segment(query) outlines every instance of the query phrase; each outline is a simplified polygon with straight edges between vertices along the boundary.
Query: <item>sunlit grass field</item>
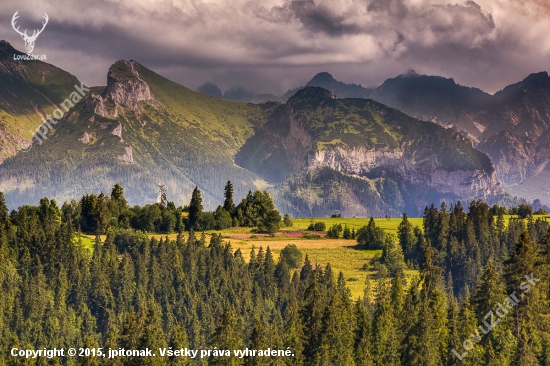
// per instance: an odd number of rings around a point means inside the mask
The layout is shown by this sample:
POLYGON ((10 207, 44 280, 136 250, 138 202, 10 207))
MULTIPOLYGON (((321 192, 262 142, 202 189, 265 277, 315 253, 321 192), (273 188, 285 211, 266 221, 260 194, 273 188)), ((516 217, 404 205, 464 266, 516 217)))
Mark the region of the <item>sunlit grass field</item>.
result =
MULTIPOLYGON (((351 229, 355 229, 356 230, 368 224, 370 218, 302 218, 298 219, 293 219, 293 228, 307 229, 311 222, 324 222, 327 228, 327 229, 333 225, 338 224, 346 225, 351 229)), ((374 218, 375 222, 377 226, 388 232, 396 234, 398 226, 402 219, 403 218, 374 218)), ((408 218, 412 225, 422 227, 422 218, 408 218)))
MULTIPOLYGON (((250 259, 250 252, 254 247, 256 254, 261 246, 265 250, 269 247, 273 254, 275 261, 277 261, 281 250, 288 244, 295 244, 303 254, 305 260, 306 254, 312 264, 325 268, 329 262, 336 277, 341 270, 354 299, 362 297, 367 276, 371 282, 371 289, 375 287, 375 270, 369 261, 377 254, 381 256, 381 250, 362 250, 356 248, 356 241, 352 239, 329 239, 325 238, 307 239, 300 236, 312 222, 324 222, 327 228, 335 224, 347 225, 351 229, 357 230, 368 224, 369 218, 302 218, 293 220, 293 226, 289 228, 283 228, 273 237, 263 234, 257 234, 250 228, 240 227, 217 231, 205 231, 207 242, 212 234, 221 234, 224 239, 230 243, 233 250, 240 249, 246 261, 250 259)), ((388 233, 396 234, 401 218, 379 218, 375 220, 376 225, 388 233)), ((82 234, 81 239, 84 247, 93 249, 94 241, 94 236, 82 234)), ((177 234, 152 234, 150 237, 176 239, 177 234)), ((410 222, 415 226, 422 228, 422 218, 409 218, 410 222)), ((408 281, 418 274, 416 270, 406 270, 405 274, 408 281)), ((506 214, 505 219, 506 225, 512 216, 506 214)), ((550 216, 535 216, 535 218, 550 219, 550 216)), ((106 239, 103 234, 100 239, 106 239)), ((186 238, 189 233, 184 233, 186 238)), ((197 233, 198 237, 202 233, 197 233)))

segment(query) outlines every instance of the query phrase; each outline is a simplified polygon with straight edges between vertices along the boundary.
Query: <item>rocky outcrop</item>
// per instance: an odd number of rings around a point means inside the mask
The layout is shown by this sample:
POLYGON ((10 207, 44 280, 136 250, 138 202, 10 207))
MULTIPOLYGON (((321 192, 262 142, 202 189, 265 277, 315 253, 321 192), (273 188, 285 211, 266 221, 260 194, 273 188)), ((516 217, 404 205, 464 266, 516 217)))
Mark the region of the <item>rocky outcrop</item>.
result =
POLYGON ((117 158, 127 164, 134 164, 133 153, 132 147, 128 146, 126 147, 125 148, 125 154, 122 155, 117 158))
POLYGON ((86 101, 88 105, 92 104, 92 108, 94 113, 102 117, 109 117, 118 118, 118 109, 116 105, 108 106, 109 102, 108 98, 98 94, 92 94, 86 101))
POLYGON ((316 168, 322 166, 327 166, 335 170, 343 172, 347 174, 360 175, 365 175, 377 167, 391 165, 397 165, 403 159, 403 151, 395 149, 388 149, 384 148, 379 150, 368 150, 364 148, 355 148, 349 149, 336 148, 332 149, 326 149, 315 151, 309 158, 309 167, 316 168))
POLYGON ((132 60, 130 61, 119 61, 112 66, 109 71, 107 87, 103 93, 104 97, 109 97, 114 101, 115 105, 131 109, 137 112, 141 111, 140 102, 146 101, 150 101, 154 99, 147 83, 141 78, 137 69, 138 64, 132 60))
POLYGON ((507 131, 501 131, 500 133, 491 136, 482 141, 477 147, 481 151, 486 153, 492 160, 497 172, 498 177, 507 185, 518 184, 529 178, 538 174, 549 166, 550 158, 550 144, 539 144, 531 138, 523 136, 519 136, 507 131))
POLYGON ((117 127, 112 131, 112 134, 119 137, 121 142, 123 142, 124 141, 122 137, 122 125, 120 122, 117 127))
POLYGON ((90 142, 90 134, 89 134, 86 132, 84 132, 83 136, 80 138, 78 138, 79 141, 85 144, 89 144, 90 142))
POLYGON ((335 148, 316 151, 311 154, 309 161, 310 168, 315 169, 325 166, 337 171, 350 175, 374 178, 388 176, 406 183, 416 185, 422 190, 428 190, 432 189, 442 194, 468 198, 481 197, 504 192, 502 186, 498 180, 495 171, 489 173, 478 169, 468 170, 459 169, 450 171, 438 165, 436 161, 426 165, 419 166, 415 160, 405 155, 401 149, 389 149, 385 148, 368 150, 361 148, 346 149, 340 148, 335 148))

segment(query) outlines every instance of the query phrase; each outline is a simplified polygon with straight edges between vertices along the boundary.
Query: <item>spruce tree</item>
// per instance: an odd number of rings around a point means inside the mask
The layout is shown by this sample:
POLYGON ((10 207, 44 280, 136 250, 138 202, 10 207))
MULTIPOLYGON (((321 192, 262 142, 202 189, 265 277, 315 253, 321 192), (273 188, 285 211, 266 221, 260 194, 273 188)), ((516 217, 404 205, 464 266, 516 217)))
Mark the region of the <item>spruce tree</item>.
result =
POLYGON ((480 321, 475 334, 481 337, 479 344, 485 352, 484 359, 487 365, 513 365, 512 359, 514 354, 515 342, 511 329, 511 318, 510 314, 514 306, 505 301, 508 297, 505 283, 503 279, 491 258, 488 262, 485 271, 482 276, 481 281, 476 288, 472 297, 472 304, 475 310, 477 317, 480 321))
POLYGON ((193 191, 192 196, 189 207, 189 214, 188 218, 189 222, 189 228, 195 228, 202 215, 203 210, 201 193, 197 186, 193 191))
POLYGON ((0 226, 4 226, 8 224, 9 218, 9 212, 6 200, 4 194, 0 190, 0 226))
POLYGON ((354 348, 355 364, 358 366, 373 366, 374 364, 372 358, 372 327, 370 315, 367 309, 364 305, 362 301, 357 301, 355 305, 355 312, 356 326, 354 330, 354 348))
POLYGON ((233 216, 235 211, 235 206, 233 198, 233 194, 234 190, 231 181, 228 181, 224 189, 224 201, 223 208, 229 213, 233 216))
POLYGON ((412 224, 408 219, 408 215, 405 213, 403 213, 402 220, 399 225, 397 230, 397 234, 406 262, 414 261, 415 253, 416 238, 414 234, 414 229, 412 224))
MULTIPOLYGON (((243 348, 242 329, 236 313, 232 305, 226 301, 224 307, 224 311, 221 317, 220 321, 213 334, 210 341, 210 347, 215 347, 219 350, 238 350, 243 348)), ((235 357, 217 357, 211 356, 208 363, 210 365, 236 366, 243 364, 243 359, 235 357)))

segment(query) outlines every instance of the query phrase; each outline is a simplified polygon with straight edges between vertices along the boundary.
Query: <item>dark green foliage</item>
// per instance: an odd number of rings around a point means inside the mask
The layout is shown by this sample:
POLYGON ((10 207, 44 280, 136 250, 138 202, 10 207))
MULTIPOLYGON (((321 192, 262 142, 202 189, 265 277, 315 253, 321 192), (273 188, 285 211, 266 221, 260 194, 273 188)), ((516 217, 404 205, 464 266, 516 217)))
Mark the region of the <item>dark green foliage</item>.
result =
POLYGON ((232 221, 230 213, 224 208, 222 206, 218 206, 214 214, 214 224, 213 228, 217 230, 221 230, 226 229, 232 226, 232 221))
POLYGON ((188 218, 189 228, 195 228, 198 222, 201 218, 203 210, 201 192, 196 186, 192 193, 191 201, 189 207, 189 216, 188 218))
POLYGON ((8 222, 9 216, 9 212, 6 200, 5 199, 4 195, 1 191, 0 194, 0 225, 6 225, 8 222))
POLYGON ((531 205, 527 204, 521 204, 516 207, 510 208, 509 213, 513 215, 517 215, 521 218, 524 219, 526 218, 533 213, 533 209, 531 205))
POLYGON ((384 231, 376 225, 372 216, 369 221, 368 225, 364 226, 357 231, 356 238, 358 245, 366 249, 382 249, 384 245, 385 235, 384 231))
POLYGON ((338 239, 342 233, 343 231, 342 225, 340 224, 335 224, 327 230, 327 238, 336 239, 338 239))
POLYGON ((419 265, 419 254, 422 249, 417 247, 418 241, 413 228, 412 224, 408 221, 408 217, 405 212, 402 217, 402 220, 398 227, 397 232, 398 239, 404 254, 405 261, 413 263, 415 265, 419 265))
POLYGON ((385 238, 382 254, 381 260, 387 267, 389 272, 394 275, 397 273, 400 273, 406 268, 404 254, 401 246, 397 240, 394 235, 388 234, 385 238))
POLYGON ((308 230, 313 231, 325 231, 326 229, 326 224, 323 222, 315 222, 317 223, 312 223, 308 226, 308 230))
POLYGON ((344 239, 352 239, 352 232, 347 225, 345 225, 343 230, 343 234, 342 234, 344 239))
POLYGON ((283 218, 283 221, 284 227, 292 227, 293 225, 293 223, 288 212, 286 212, 283 218))
POLYGON ((241 226, 257 227, 259 231, 267 232, 273 234, 279 230, 282 218, 278 211, 276 209, 270 194, 266 191, 255 190, 252 194, 251 190, 236 208, 237 213, 236 216, 241 226))
POLYGON ((229 214, 233 214, 235 210, 235 205, 233 200, 233 196, 234 190, 232 183, 228 181, 224 189, 224 202, 223 207, 229 214))
POLYGON ((289 244, 281 250, 280 255, 280 260, 286 263, 289 268, 299 268, 302 264, 303 255, 302 255, 301 251, 297 248, 295 244, 289 244))

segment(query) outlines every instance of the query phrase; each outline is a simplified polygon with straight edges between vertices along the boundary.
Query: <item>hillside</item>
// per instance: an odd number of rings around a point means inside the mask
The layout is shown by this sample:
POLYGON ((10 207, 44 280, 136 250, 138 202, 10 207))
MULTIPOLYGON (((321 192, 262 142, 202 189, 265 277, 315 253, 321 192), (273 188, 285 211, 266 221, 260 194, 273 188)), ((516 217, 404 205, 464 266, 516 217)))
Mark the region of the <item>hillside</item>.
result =
POLYGON ((14 55, 24 55, 24 53, 17 51, 7 41, 0 41, 0 165, 5 158, 15 155, 21 148, 27 148, 33 136, 30 131, 34 131, 42 124, 42 120, 47 114, 51 114, 74 90, 74 85, 81 85, 76 77, 56 67, 41 61, 14 60, 14 55))
POLYGON ((116 181, 126 187, 129 200, 136 203, 155 202, 158 190, 157 183, 164 184, 171 199, 181 204, 187 201, 194 186, 199 184, 208 207, 218 201, 224 185, 229 179, 234 182, 236 194, 244 196, 248 190, 255 188, 254 182, 261 182, 257 176, 234 165, 232 157, 248 137, 253 134, 252 125, 262 123, 264 115, 269 108, 222 100, 189 90, 158 75, 134 61, 119 61, 110 68, 106 88, 100 93, 91 93, 58 123, 55 130, 42 145, 35 144, 31 151, 6 161, 0 168, 0 187, 13 206, 36 201, 44 195, 62 200, 78 196, 86 191, 108 192, 116 181))

